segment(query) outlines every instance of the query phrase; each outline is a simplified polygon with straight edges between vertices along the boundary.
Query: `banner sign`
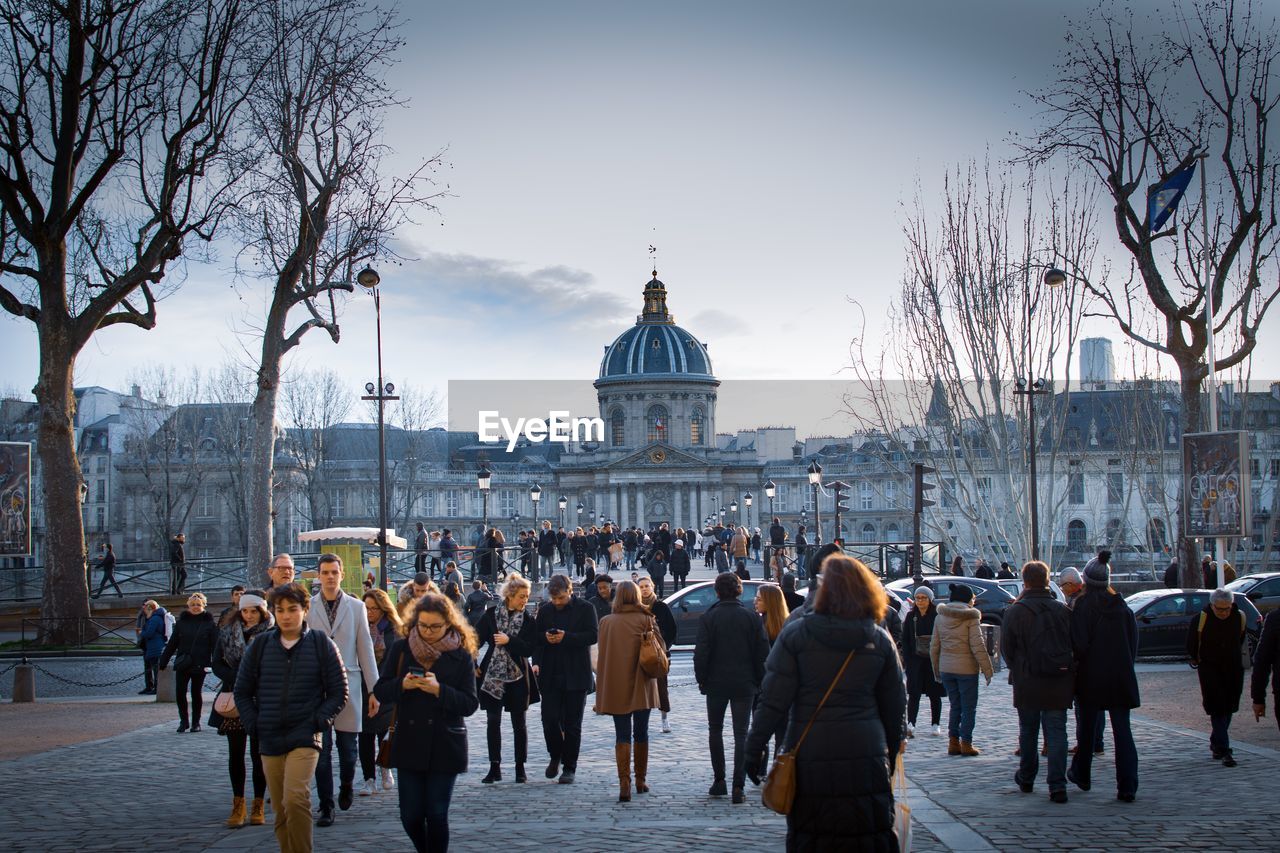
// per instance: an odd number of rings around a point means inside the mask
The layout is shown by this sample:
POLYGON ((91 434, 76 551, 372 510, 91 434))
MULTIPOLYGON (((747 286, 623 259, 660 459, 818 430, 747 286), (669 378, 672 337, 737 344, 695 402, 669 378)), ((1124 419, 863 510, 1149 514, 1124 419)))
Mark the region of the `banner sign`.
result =
POLYGON ((1195 538, 1250 537, 1250 493, 1247 432, 1239 431, 1185 434, 1183 438, 1183 463, 1185 530, 1187 536, 1195 538))
POLYGON ((31 464, 32 444, 23 442, 0 442, 0 557, 19 557, 31 555, 31 464))

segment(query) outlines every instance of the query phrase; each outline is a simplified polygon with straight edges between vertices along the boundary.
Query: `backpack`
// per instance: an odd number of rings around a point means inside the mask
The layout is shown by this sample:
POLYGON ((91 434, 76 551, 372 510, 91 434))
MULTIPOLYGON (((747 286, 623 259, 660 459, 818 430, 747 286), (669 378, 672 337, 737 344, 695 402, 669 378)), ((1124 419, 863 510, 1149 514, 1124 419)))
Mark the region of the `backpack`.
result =
POLYGON ((1076 667, 1070 636, 1069 620, 1050 618, 1051 608, 1036 608, 1026 604, 1036 617, 1027 652, 1027 663, 1029 674, 1039 677, 1058 677, 1073 674, 1076 667))
POLYGON ((171 637, 176 624, 176 619, 167 609, 164 613, 164 637, 167 642, 171 637))

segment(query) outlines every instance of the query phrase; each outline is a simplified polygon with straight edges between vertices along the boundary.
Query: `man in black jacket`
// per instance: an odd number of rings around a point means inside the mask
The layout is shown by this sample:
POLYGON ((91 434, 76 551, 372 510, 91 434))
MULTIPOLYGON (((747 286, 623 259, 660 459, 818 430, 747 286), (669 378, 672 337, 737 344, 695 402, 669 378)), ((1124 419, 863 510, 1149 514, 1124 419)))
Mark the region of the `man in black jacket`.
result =
POLYGON ((586 696, 594 687, 591 665, 590 649, 597 641, 597 614, 590 604, 572 595, 572 583, 566 575, 553 575, 547 585, 549 601, 539 607, 535 622, 537 647, 533 656, 534 670, 542 694, 541 715, 544 735, 550 759, 545 775, 549 780, 560 773, 559 784, 573 784, 581 742, 582 723, 586 696))
POLYGON ((234 695, 242 724, 251 737, 256 735, 275 815, 275 835, 282 851, 308 851, 312 850, 311 783, 318 760, 322 732, 332 723, 348 699, 348 682, 337 647, 325 634, 307 629, 305 622, 311 599, 300 584, 275 587, 267 596, 277 627, 257 638, 246 650, 235 680, 234 695))
POLYGON ((732 800, 735 804, 745 802, 744 786, 745 776, 744 751, 753 699, 764 677, 764 663, 768 653, 768 644, 761 619, 743 606, 741 599, 742 583, 733 573, 721 573, 714 584, 718 600, 700 617, 694 655, 695 677, 706 699, 709 731, 709 745, 714 778, 709 794, 716 797, 726 794, 723 726, 726 707, 731 711, 734 740, 732 800))
POLYGON ((185 537, 184 533, 178 533, 172 539, 169 546, 170 576, 170 593, 176 595, 182 593, 187 577, 185 565, 185 537))
POLYGON ((541 524, 541 528, 537 540, 538 567, 531 578, 536 582, 544 576, 548 578, 553 574, 553 560, 558 548, 558 542, 556 533, 553 529, 550 521, 544 520, 541 524))
POLYGON ((1280 618, 1274 615, 1278 611, 1274 611, 1266 618, 1254 656, 1251 683, 1252 709, 1256 722, 1266 714, 1266 688, 1270 679, 1275 701, 1277 724, 1280 725, 1280 618))
POLYGON ((668 568, 673 578, 673 591, 677 591, 685 586, 691 567, 691 561, 683 540, 676 539, 673 544, 673 548, 668 563, 668 568))
POLYGON ((766 565, 770 563, 774 553, 780 552, 784 547, 786 542, 787 536, 785 528, 778 517, 774 517, 768 531, 770 547, 769 553, 765 554, 765 561, 766 565))
POLYGON ((1211 756, 1229 768, 1237 765, 1228 739, 1232 715, 1238 711, 1244 680, 1242 653, 1246 646, 1246 619, 1229 590, 1216 588, 1210 596, 1209 605, 1192 618, 1188 627, 1187 654, 1198 673, 1203 707, 1211 722, 1211 756))
POLYGON ((1014 779, 1023 792, 1031 793, 1038 770, 1038 734, 1043 727, 1048 759, 1048 784, 1051 800, 1056 803, 1067 803, 1066 782, 1067 747, 1066 710, 1072 703, 1074 676, 1070 628, 1070 611, 1049 591, 1049 568, 1041 561, 1030 561, 1022 569, 1024 592, 1006 611, 1003 623, 1001 645, 1009 669, 1020 728, 1020 766, 1014 779))

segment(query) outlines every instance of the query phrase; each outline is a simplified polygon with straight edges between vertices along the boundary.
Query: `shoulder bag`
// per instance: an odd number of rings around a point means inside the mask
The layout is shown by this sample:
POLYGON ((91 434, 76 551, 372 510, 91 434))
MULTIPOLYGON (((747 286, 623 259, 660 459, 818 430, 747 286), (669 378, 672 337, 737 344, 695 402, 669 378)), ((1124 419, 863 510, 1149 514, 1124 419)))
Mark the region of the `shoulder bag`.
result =
POLYGON ((764 805, 775 812, 787 816, 792 808, 796 792, 796 756, 814 721, 844 673, 854 654, 854 649, 850 651, 793 748, 776 756, 763 787, 762 800, 764 805))
MULTIPOLYGON (((377 766, 386 769, 391 768, 392 753, 395 736, 399 702, 397 701, 391 710, 387 733, 375 761, 377 766)), ((407 660, 411 653, 406 642, 401 658, 398 676, 398 680, 402 683, 407 669, 407 660)))
POLYGON ((648 628, 642 632, 639 656, 639 665, 644 674, 649 678, 661 678, 667 675, 669 668, 669 660, 657 628, 656 620, 651 619, 648 628))
POLYGON ((223 684, 215 698, 214 705, 214 710, 221 716, 227 719, 238 719, 240 715, 237 707, 235 701, 234 693, 223 684))

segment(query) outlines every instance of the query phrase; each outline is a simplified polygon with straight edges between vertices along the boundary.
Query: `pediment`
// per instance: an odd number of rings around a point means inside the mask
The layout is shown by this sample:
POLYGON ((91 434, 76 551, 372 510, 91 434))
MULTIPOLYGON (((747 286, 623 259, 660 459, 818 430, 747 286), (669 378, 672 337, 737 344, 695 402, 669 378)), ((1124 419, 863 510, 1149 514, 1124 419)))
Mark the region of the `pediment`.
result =
POLYGON ((606 466, 607 469, 617 469, 652 468, 657 469, 675 467, 694 467, 705 468, 709 464, 706 460, 661 442, 655 442, 606 466))

